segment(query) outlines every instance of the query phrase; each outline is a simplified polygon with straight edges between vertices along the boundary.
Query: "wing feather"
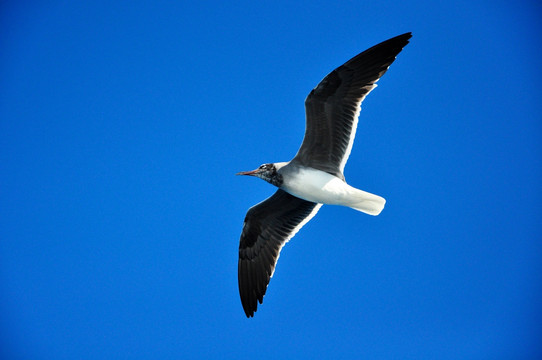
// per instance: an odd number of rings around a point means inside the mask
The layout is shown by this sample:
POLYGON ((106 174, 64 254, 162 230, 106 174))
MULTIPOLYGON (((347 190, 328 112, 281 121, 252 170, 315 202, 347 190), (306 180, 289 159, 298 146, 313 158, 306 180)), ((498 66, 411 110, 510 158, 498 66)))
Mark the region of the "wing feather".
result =
POLYGON ((344 179, 343 170, 351 151, 356 132, 361 103, 370 91, 376 87, 376 83, 384 74, 411 37, 411 33, 406 33, 383 42, 359 54, 327 75, 309 94, 305 100, 306 116, 306 130, 303 142, 295 157, 292 161, 324 171, 344 179))
POLYGON ((274 195, 249 209, 246 216, 240 240, 239 253, 238 273, 239 291, 243 307, 247 317, 251 317, 257 309, 257 302, 262 303, 270 279, 273 275, 280 252, 285 243, 295 235, 300 228, 316 214, 321 205, 300 199, 284 191, 279 189, 274 195))

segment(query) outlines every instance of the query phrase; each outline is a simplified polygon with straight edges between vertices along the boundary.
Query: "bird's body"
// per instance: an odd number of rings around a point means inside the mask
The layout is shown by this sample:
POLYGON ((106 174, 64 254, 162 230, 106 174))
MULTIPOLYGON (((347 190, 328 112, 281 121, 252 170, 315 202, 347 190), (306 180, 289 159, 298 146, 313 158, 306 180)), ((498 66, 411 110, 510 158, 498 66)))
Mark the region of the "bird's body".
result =
POLYGON ((322 204, 347 206, 372 215, 378 215, 384 207, 386 201, 382 197, 354 188, 348 184, 342 179, 327 172, 309 167, 296 166, 293 164, 288 164, 278 170, 284 180, 280 188, 288 193, 304 200, 322 204))
POLYGON ((256 176, 279 188, 273 196, 250 208, 246 215, 240 240, 238 274, 240 297, 247 317, 253 316, 258 302, 262 303, 269 281, 272 276, 282 248, 318 211, 322 204, 347 206, 371 215, 378 215, 384 207, 385 201, 382 197, 354 188, 346 183, 343 171, 351 151, 356 132, 361 103, 369 92, 376 88, 376 83, 385 72, 411 37, 410 32, 383 42, 361 53, 327 75, 310 93, 305 101, 306 113, 306 131, 302 144, 295 157, 288 162, 262 164, 258 169, 237 174, 256 176))

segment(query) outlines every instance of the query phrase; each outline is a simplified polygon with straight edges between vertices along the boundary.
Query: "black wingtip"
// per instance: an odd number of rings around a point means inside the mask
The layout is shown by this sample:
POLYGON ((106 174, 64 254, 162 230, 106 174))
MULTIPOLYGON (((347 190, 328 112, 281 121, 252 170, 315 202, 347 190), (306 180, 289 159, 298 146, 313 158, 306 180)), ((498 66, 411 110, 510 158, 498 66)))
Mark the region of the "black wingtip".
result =
POLYGON ((393 38, 389 40, 394 40, 395 39, 400 42, 402 42, 401 48, 404 48, 408 43, 409 45, 409 41, 412 37, 412 32, 408 32, 397 36, 394 38, 393 38))
POLYGON ((372 48, 379 47, 383 47, 387 45, 396 44, 403 48, 409 43, 409 41, 412 37, 412 32, 409 32, 402 34, 389 39, 384 41, 379 44, 376 45, 372 48))
POLYGON ((247 318, 252 318, 257 310, 257 302, 256 305, 255 305, 244 302, 242 298, 242 303, 243 309, 247 318))
POLYGON ((409 41, 412 37, 412 32, 408 32, 406 33, 405 33, 401 35, 399 35, 399 37, 404 38, 405 42, 406 41, 405 45, 409 43, 409 41))
POLYGON ((412 32, 406 32, 406 33, 396 36, 388 40, 401 39, 409 40, 412 36, 412 32))

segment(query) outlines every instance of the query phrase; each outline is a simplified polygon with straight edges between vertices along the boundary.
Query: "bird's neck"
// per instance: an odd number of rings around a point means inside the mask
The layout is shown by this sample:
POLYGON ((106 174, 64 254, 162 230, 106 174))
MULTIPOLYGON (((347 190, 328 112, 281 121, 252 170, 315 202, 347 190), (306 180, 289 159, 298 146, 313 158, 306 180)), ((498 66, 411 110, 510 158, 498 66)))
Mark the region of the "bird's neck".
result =
POLYGON ((275 186, 280 188, 282 186, 283 182, 283 177, 280 173, 276 172, 275 172, 267 179, 265 179, 266 181, 275 186))
POLYGON ((283 184, 284 180, 281 169, 285 167, 285 166, 289 164, 289 162, 278 162, 273 164, 274 166, 274 170, 272 174, 266 179, 265 180, 271 184, 275 186, 280 188, 283 184))

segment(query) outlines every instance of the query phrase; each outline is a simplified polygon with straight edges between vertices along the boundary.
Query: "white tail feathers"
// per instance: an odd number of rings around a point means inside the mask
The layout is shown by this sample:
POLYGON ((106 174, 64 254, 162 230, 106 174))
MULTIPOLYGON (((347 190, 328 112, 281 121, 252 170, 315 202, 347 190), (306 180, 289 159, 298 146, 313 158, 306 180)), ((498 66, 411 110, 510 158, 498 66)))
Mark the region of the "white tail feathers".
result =
POLYGON ((357 190, 351 197, 351 202, 347 206, 359 211, 363 212, 367 214, 375 216, 380 214, 383 209, 387 200, 377 195, 372 194, 358 189, 357 190))

